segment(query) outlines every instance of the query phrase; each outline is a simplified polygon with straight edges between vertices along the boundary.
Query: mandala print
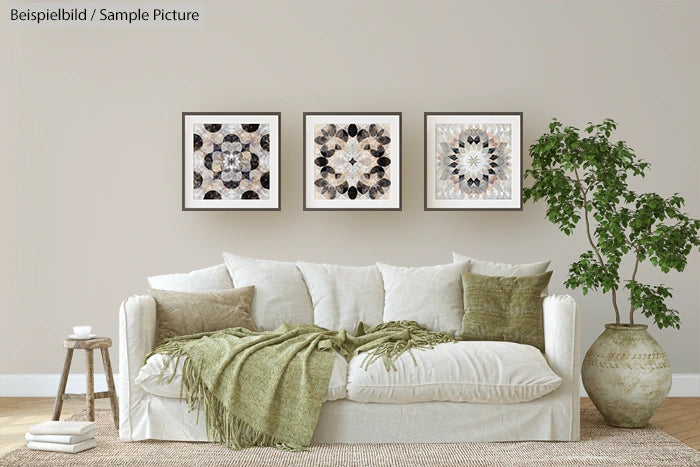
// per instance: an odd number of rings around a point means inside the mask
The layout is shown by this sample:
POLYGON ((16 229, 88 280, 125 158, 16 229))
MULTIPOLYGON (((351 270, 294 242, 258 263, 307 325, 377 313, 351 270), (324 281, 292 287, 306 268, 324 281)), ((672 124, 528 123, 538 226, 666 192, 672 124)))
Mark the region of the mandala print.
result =
POLYGON ((270 137, 269 124, 195 124, 193 140, 194 150, 193 199, 221 199, 226 200, 269 199, 270 167, 269 141, 270 137))
POLYGON ((389 125, 377 124, 316 124, 314 130, 314 171, 315 199, 369 199, 374 200, 390 198, 390 167, 391 161, 390 146, 391 138, 389 125))
POLYGON ((511 141, 512 129, 510 124, 437 124, 436 129, 436 199, 511 199, 511 162, 512 146, 511 141))

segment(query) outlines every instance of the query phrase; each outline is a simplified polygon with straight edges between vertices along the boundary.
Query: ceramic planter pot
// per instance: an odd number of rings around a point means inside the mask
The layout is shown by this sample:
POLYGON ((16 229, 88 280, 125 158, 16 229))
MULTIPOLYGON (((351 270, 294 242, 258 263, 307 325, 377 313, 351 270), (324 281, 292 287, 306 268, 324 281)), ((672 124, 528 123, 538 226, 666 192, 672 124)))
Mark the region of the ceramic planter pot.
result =
POLYGON ((590 347, 583 361, 581 374, 584 386, 590 398, 602 415, 607 424, 612 426, 632 428, 645 427, 670 390, 671 384, 671 368, 666 354, 655 339, 647 331, 647 325, 628 325, 606 324, 605 330, 590 347))

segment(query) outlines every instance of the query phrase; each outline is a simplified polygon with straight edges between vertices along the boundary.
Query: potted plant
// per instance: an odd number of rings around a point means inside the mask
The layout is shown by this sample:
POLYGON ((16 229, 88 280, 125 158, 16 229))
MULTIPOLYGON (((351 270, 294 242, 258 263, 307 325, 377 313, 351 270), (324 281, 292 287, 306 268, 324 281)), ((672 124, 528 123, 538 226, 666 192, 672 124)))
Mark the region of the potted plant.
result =
POLYGON ((638 276, 639 264, 647 262, 667 274, 670 270, 683 271, 689 254, 700 246, 700 221, 680 211, 685 201, 678 193, 667 198, 655 193, 637 193, 628 187, 628 178, 645 176, 650 164, 638 158, 624 141, 610 141, 617 124, 608 118, 600 124, 589 124, 583 132, 554 119, 546 132, 529 149, 533 165, 524 174, 534 180, 533 186, 524 189, 524 201, 544 199, 547 204, 546 217, 568 236, 582 223, 589 246, 570 267, 566 288, 582 288, 583 295, 592 290, 610 295, 615 319, 592 345, 583 360, 582 373, 583 384, 591 399, 609 425, 627 427, 644 427, 669 392, 671 384, 671 368, 666 354, 647 331, 647 325, 634 323, 637 310, 661 329, 668 327, 681 328, 678 312, 668 307, 666 302, 672 295, 669 286, 644 284, 638 276), (631 274, 627 280, 621 280, 620 268, 628 257, 631 274), (628 312, 623 311, 619 298, 623 293, 627 296, 628 312))

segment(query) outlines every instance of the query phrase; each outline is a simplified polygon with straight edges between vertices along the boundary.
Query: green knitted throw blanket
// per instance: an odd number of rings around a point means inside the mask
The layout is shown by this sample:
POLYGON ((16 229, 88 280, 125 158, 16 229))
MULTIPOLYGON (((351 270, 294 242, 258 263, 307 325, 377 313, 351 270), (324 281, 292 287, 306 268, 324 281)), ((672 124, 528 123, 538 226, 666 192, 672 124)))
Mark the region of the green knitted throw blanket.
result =
POLYGON ((322 403, 330 378, 336 351, 349 360, 361 352, 365 352, 364 367, 381 358, 387 370, 396 370, 394 360, 405 351, 432 348, 435 344, 456 341, 449 333, 429 331, 413 321, 386 322, 373 327, 360 323, 354 336, 344 331, 332 331, 310 324, 281 325, 273 331, 254 332, 244 328, 234 328, 167 339, 155 348, 149 356, 158 353, 168 355, 170 360, 184 357, 182 390, 186 397, 190 410, 204 408, 208 438, 234 449, 240 449, 253 446, 272 446, 287 450, 305 450, 310 443, 319 415, 322 403))

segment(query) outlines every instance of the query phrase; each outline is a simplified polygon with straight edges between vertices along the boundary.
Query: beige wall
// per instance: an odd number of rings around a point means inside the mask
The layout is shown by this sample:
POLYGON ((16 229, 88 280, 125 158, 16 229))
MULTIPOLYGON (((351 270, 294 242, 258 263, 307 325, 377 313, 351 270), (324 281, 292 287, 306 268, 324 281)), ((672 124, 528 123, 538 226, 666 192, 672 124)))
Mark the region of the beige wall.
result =
MULTIPOLYGON (((423 111, 524 111, 524 144, 529 147, 553 116, 578 126, 610 116, 620 121, 619 135, 654 165, 642 188, 669 195, 677 191, 686 196, 688 212, 700 217, 698 133, 700 126, 699 1, 594 2, 485 0, 456 2, 322 1, 272 2, 198 2, 205 5, 206 27, 195 30, 101 31, 48 31, 0 29, 0 133, 2 165, 2 275, 0 279, 0 373, 59 373, 62 363, 61 340, 74 324, 91 323, 97 332, 117 340, 117 307, 126 296, 145 291, 147 275, 186 271, 221 262, 221 250, 268 258, 362 265, 379 261, 410 266, 449 262, 451 250, 490 260, 525 262, 551 258, 555 272, 550 290, 563 294, 567 267, 584 248, 584 237, 567 238, 544 219, 544 205, 527 205, 523 212, 423 212, 423 111), (181 212, 181 111, 282 111, 282 212, 181 212), (302 212, 302 115, 303 111, 403 111, 403 212, 302 212)), ((642 277, 665 282, 676 290, 672 305, 681 310, 682 330, 652 331, 668 351, 675 372, 700 373, 700 255, 694 253, 685 274, 661 275, 643 267, 642 277)), ((582 345, 585 350, 612 317, 608 298, 573 292, 582 309, 582 345)))

